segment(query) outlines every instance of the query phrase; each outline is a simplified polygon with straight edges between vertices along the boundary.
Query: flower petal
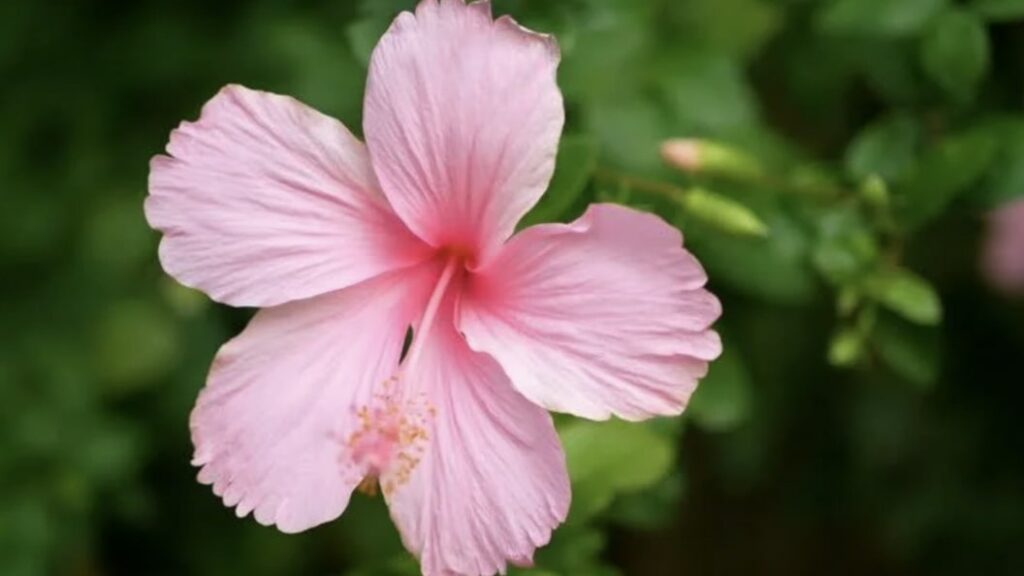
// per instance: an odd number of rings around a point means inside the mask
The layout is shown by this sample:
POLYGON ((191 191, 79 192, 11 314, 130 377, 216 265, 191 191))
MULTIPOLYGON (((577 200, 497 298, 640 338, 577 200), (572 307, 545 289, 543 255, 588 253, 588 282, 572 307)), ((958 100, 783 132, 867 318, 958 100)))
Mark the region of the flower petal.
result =
POLYGON ((182 124, 171 136, 166 155, 152 159, 146 213, 150 225, 164 234, 159 253, 164 269, 183 284, 208 292, 213 299, 237 306, 269 306, 333 291, 424 259, 424 247, 397 218, 378 189, 365 148, 342 124, 291 98, 229 85, 205 105, 198 122, 182 124))
POLYGON ((992 285, 1009 294, 1024 293, 1024 200, 1018 200, 1000 208, 991 215, 985 245, 983 269, 988 279, 992 285))
POLYGON ((276 525, 283 532, 298 532, 335 518, 346 508, 351 491, 363 478, 355 469, 345 441, 358 425, 356 410, 369 404, 375 388, 395 371, 409 322, 421 310, 435 269, 425 265, 413 271, 397 273, 329 294, 260 311, 244 331, 219 351, 204 389, 191 416, 192 439, 195 445, 194 465, 203 466, 198 476, 243 517, 251 511, 262 525, 276 525))
POLYGON ((364 114, 364 130, 376 174, 395 211, 418 236, 435 247, 453 246, 476 251, 481 258, 511 235, 518 220, 536 203, 550 181, 564 118, 562 98, 556 84, 556 70, 560 56, 554 39, 525 30, 507 16, 493 21, 488 1, 466 5, 462 0, 423 0, 414 13, 401 13, 375 49, 370 66, 364 114))
POLYGON ((696 259, 682 247, 680 233, 655 216, 619 206, 593 205, 583 217, 570 225, 543 225, 530 228, 513 238, 498 256, 472 277, 462 301, 460 327, 473 349, 489 353, 498 361, 519 391, 544 408, 602 420, 613 414, 629 420, 680 413, 711 360, 721 353, 719 336, 708 328, 721 313, 719 301, 703 288, 707 277, 696 259))
POLYGON ((451 325, 451 307, 430 333, 419 362, 407 376, 407 383, 426 393, 436 411, 427 450, 406 483, 398 486, 389 496, 390 511, 406 545, 420 560, 424 576, 458 574, 487 575, 505 572, 507 561, 517 565, 530 565, 535 548, 548 543, 552 530, 566 518, 570 499, 568 475, 561 446, 549 415, 514 391, 502 370, 489 356, 471 351, 451 325))

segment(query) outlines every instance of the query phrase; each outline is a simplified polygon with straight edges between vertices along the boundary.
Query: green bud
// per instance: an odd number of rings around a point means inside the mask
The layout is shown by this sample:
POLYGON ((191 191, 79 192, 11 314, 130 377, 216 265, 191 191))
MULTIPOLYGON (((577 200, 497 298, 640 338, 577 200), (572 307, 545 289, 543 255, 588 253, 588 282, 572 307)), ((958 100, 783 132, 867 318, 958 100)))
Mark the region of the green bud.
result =
POLYGON ((888 187, 884 180, 876 174, 872 174, 861 183, 859 192, 861 196, 868 205, 877 210, 883 210, 888 209, 890 202, 890 196, 888 187))
POLYGON ((738 235, 764 237, 768 235, 768 227, 755 213, 745 206, 731 199, 700 188, 695 188, 690 190, 680 199, 680 203, 687 214, 724 231, 738 235))
POLYGON ((838 367, 850 367, 856 365, 863 357, 865 349, 865 341, 863 336, 859 330, 852 328, 843 328, 834 335, 830 343, 828 354, 829 363, 838 367))

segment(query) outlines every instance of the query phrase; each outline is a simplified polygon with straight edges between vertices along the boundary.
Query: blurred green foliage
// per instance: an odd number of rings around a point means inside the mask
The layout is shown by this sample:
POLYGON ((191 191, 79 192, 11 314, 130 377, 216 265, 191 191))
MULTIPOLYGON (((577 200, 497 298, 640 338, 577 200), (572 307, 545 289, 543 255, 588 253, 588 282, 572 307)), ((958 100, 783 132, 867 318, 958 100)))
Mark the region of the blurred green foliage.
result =
MULTIPOLYGON (((684 418, 636 424, 559 419, 576 495, 570 519, 524 574, 1024 574, 1024 434, 1019 426, 1022 307, 991 294, 976 278, 977 242, 986 210, 1024 193, 1024 1, 1012 0, 495 0, 496 10, 559 37, 568 120, 555 180, 527 223, 573 219, 589 201, 617 201, 654 211, 681 228, 724 303, 725 354, 711 369, 684 418), (751 158, 757 169, 683 172, 662 164, 660 142, 680 137, 703 139, 704 147, 751 158)), ((155 258, 157 239, 141 216, 149 158, 162 150, 169 130, 230 81, 295 96, 359 129, 366 66, 375 41, 409 0, 46 3, 14 0, 0 4, 0 322, 0 573, 6 576, 132 574, 416 574, 379 500, 357 497, 341 520, 301 536, 285 536, 235 516, 192 477, 187 416, 216 348, 244 325, 249 312, 224 309, 164 277, 155 258)))

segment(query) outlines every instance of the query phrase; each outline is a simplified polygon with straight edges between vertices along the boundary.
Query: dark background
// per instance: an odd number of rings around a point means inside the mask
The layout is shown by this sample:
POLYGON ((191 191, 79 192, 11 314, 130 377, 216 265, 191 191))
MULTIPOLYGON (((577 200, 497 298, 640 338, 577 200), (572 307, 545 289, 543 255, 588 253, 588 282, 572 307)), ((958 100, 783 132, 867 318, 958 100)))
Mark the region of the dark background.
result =
MULTIPOLYGON (((1024 312, 1021 299, 989 289, 977 270, 986 212, 1024 191, 1024 2, 1013 0, 647 0, 497 0, 495 10, 561 39, 568 122, 555 184, 530 221, 571 219, 593 200, 613 200, 655 211, 682 229, 723 301, 726 350, 683 418, 636 425, 559 421, 560 430, 577 440, 567 445, 575 492, 573 515, 528 574, 787 574, 1024 574, 1024 430, 1021 425, 1024 312), (753 174, 730 166, 689 176, 662 165, 657 146, 672 136, 714 139, 759 168, 753 174), (732 207, 702 210, 684 199, 698 184, 732 207), (768 228, 766 237, 739 233, 734 224, 750 215, 768 228)), ((293 95, 359 130, 368 52, 405 1, 91 2, 0 2, 0 574, 5 576, 415 574, 380 501, 358 496, 340 521, 291 537, 235 516, 193 478, 187 416, 216 348, 242 328, 251 312, 223 308, 163 276, 142 210, 149 158, 163 150, 169 131, 228 82, 293 95)))

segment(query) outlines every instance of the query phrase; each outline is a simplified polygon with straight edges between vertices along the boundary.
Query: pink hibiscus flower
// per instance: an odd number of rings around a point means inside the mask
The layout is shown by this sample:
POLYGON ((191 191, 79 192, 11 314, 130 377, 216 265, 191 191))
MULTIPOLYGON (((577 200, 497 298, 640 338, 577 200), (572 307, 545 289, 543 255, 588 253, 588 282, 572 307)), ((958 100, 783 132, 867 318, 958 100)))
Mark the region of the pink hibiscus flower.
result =
POLYGON ((198 122, 182 124, 171 136, 166 155, 153 158, 146 212, 149 223, 163 234, 159 257, 168 274, 228 305, 263 307, 244 331, 220 350, 190 420, 199 478, 236 511, 286 532, 298 532, 340 516, 356 487, 380 485, 405 544, 420 559, 424 575, 503 573, 508 563, 527 564, 566 516, 571 494, 562 450, 547 408, 601 420, 613 415, 632 420, 680 413, 721 343, 710 327, 720 313, 720 304, 704 287, 706 276, 676 230, 654 216, 615 205, 595 205, 574 223, 533 226, 509 239, 518 220, 536 203, 550 181, 565 113, 555 77, 560 54, 553 39, 523 29, 507 16, 494 20, 487 2, 424 0, 414 12, 400 14, 372 54, 365 104, 365 147, 342 124, 286 97, 229 85, 205 105, 198 122), (403 344, 410 327, 414 338, 403 358, 403 344))
POLYGON ((1024 292, 1024 200, 1018 200, 999 209, 991 215, 983 263, 985 273, 991 283, 1004 292, 1020 294, 1024 292))

